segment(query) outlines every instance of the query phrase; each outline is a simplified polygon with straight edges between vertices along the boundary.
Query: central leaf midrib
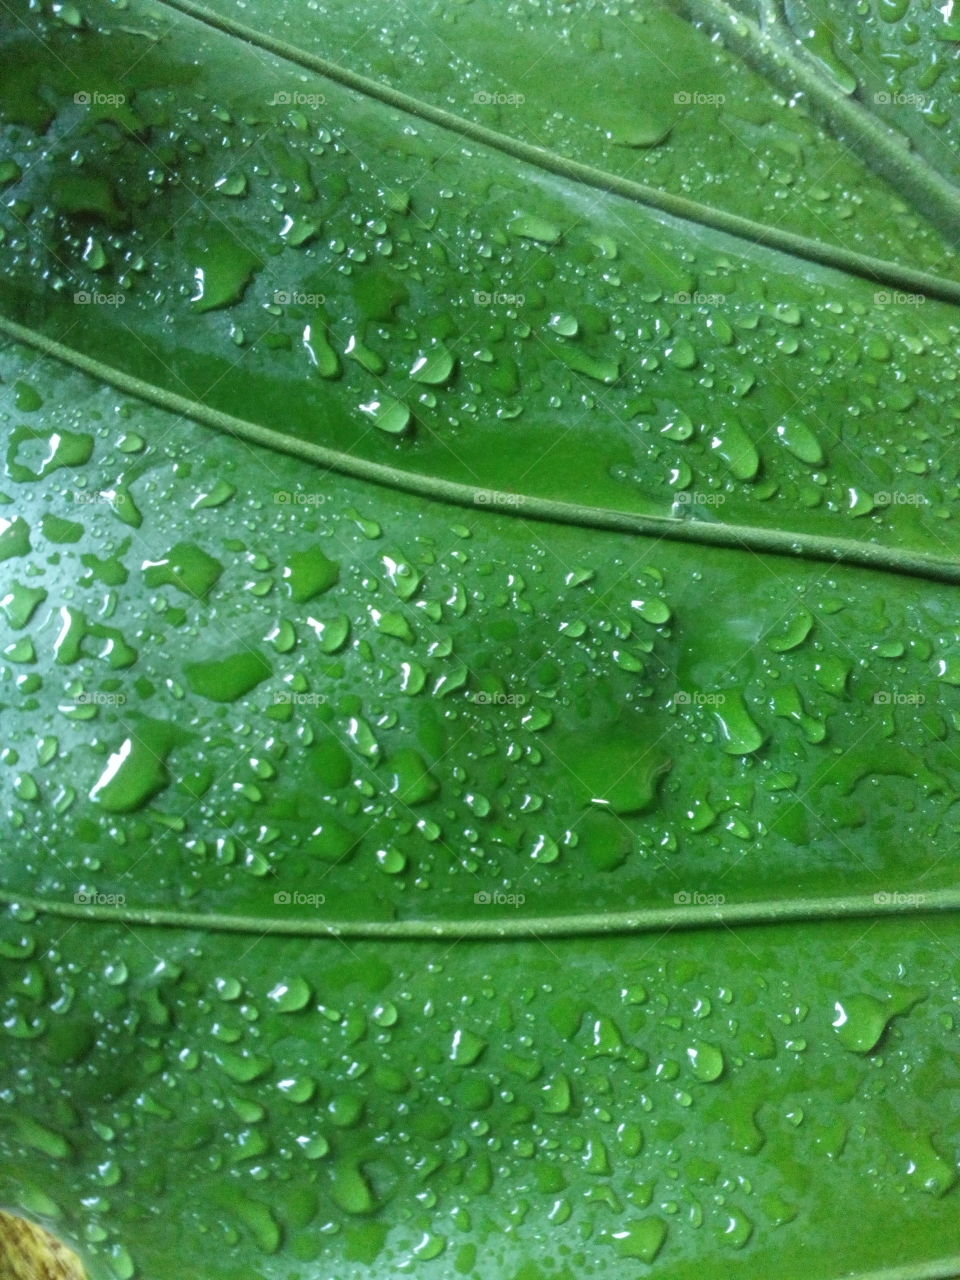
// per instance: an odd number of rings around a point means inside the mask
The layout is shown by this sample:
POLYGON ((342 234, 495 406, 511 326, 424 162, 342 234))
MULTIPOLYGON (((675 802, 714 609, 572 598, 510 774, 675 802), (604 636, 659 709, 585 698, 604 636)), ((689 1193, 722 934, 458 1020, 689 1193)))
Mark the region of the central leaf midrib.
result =
POLYGON ((248 442, 354 478, 476 511, 481 504, 513 519, 528 519, 758 553, 779 555, 887 572, 955 585, 960 584, 960 558, 945 558, 918 551, 843 538, 758 526, 715 523, 588 506, 555 499, 500 491, 401 469, 287 435, 257 423, 237 418, 107 365, 41 333, 0 315, 0 332, 103 383, 160 408, 248 442))
POLYGON ((744 241, 900 289, 960 305, 960 282, 806 237, 616 175, 609 172, 499 132, 424 101, 280 39, 254 29, 189 0, 154 0, 155 4, 175 10, 230 37, 238 39, 331 80, 351 90, 573 182, 634 201, 681 220, 712 228, 744 241))

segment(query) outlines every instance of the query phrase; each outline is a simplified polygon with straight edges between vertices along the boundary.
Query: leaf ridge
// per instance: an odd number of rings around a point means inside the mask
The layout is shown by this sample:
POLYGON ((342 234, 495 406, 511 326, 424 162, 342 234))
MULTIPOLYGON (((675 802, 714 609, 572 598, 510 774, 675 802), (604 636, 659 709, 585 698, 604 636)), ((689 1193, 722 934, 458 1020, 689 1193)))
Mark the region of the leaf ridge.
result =
POLYGON ((296 919, 214 913, 195 913, 155 908, 117 907, 31 897, 0 889, 0 903, 36 912, 85 921, 109 921, 143 925, 262 935, 268 933, 306 937, 389 939, 445 938, 481 940, 539 937, 581 937, 611 934, 639 934, 720 926, 792 924, 798 922, 929 914, 960 911, 960 887, 913 895, 900 895, 884 902, 889 895, 860 894, 787 900, 772 899, 711 905, 694 903, 619 911, 535 917, 483 917, 475 919, 323 920, 315 917, 296 919))

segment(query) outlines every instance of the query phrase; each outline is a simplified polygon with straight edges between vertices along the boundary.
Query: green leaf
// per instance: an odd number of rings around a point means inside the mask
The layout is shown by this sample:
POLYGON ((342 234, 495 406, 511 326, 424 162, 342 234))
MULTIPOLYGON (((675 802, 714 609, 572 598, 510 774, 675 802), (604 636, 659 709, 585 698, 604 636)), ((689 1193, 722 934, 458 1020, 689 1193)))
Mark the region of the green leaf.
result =
POLYGON ((943 1278, 960 1273, 955 1000, 960 694, 957 426, 958 178, 950 5, 694 0, 530 6, 472 3, 198 6, 183 0, 35 5, 16 0, 0 31, 0 397, 7 465, 0 495, 2 768, 0 1202, 74 1247, 95 1280, 238 1277, 362 1280, 399 1275, 537 1280, 625 1277, 943 1278))

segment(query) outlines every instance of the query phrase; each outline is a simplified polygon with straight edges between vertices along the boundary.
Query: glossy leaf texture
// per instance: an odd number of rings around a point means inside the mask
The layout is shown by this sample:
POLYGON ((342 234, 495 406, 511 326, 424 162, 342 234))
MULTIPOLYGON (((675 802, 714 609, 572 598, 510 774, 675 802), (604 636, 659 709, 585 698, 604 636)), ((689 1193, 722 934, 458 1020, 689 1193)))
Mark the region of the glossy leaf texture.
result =
POLYGON ((339 5, 86 2, 8 6, 0 20, 0 401, 6 453, 0 512, 3 838, 0 855, 0 1205, 46 1226, 82 1255, 93 1280, 246 1277, 274 1280, 694 1278, 948 1277, 960 1272, 955 966, 960 705, 956 202, 951 6, 685 3, 339 5))

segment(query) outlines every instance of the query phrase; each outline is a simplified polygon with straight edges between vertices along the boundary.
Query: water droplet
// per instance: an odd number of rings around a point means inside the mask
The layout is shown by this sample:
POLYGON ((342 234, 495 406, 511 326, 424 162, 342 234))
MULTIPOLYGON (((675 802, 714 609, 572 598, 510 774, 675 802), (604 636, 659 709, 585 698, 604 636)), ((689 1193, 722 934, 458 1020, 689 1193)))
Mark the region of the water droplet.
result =
POLYGON ((139 808, 168 783, 169 777, 165 762, 170 745, 170 735, 166 727, 146 722, 138 727, 136 734, 125 739, 119 749, 110 756, 106 767, 90 793, 90 797, 110 812, 125 813, 139 808))
POLYGON ((407 864, 406 857, 398 850, 392 846, 377 851, 377 856, 379 867, 385 874, 394 875, 400 874, 405 868, 407 864))
POLYGON ((191 689, 196 693, 213 701, 220 702, 232 701, 249 692, 272 674, 272 669, 264 656, 256 650, 246 650, 223 658, 186 664, 185 674, 191 689))
POLYGON ((198 599, 205 599, 224 571, 222 564, 193 543, 178 543, 160 561, 145 561, 142 566, 145 582, 152 587, 169 584, 198 599))
POLYGON ((441 385, 447 382, 454 370, 455 358, 445 346, 438 344, 417 356, 410 371, 410 377, 417 382, 430 385, 441 385))
POLYGON ((775 652, 780 653, 787 652, 797 647, 804 642, 812 630, 814 623, 813 615, 807 610, 802 608, 792 614, 778 626, 776 631, 767 641, 769 647, 775 652))
POLYGON ((237 487, 219 478, 207 492, 200 493, 191 505, 191 510, 214 508, 222 505, 233 496, 237 487))
POLYGON ((578 331, 578 323, 575 317, 567 313, 554 313, 550 318, 547 325, 556 333, 562 336, 571 337, 576 335, 578 331))
POLYGON ((339 580, 339 564, 326 556, 318 544, 288 556, 283 572, 283 577, 294 601, 304 603, 327 591, 339 580))
POLYGON ((531 215, 522 215, 515 218, 509 225, 508 230, 515 236, 551 245, 558 243, 562 234, 560 228, 546 219, 531 215))
POLYGON ((621 1228, 613 1232, 612 1238, 617 1242, 618 1253, 625 1258, 634 1258, 648 1265, 654 1262, 662 1248, 667 1236, 667 1226, 658 1216, 629 1221, 621 1228))
POLYGON ((475 1033, 466 1028, 459 1028, 454 1031, 448 1057, 451 1062, 459 1066, 469 1066, 476 1062, 487 1047, 487 1041, 475 1033))
POLYGON ((384 394, 359 406, 362 413, 369 415, 377 428, 389 434, 400 434, 408 428, 411 420, 410 410, 403 402, 384 394))
POLYGON ((254 275, 263 265, 263 261, 239 240, 220 218, 206 230, 201 220, 195 224, 197 228, 192 242, 186 246, 186 257, 190 264, 195 289, 189 301, 193 310, 202 313, 224 307, 240 299, 254 275))
POLYGON ((719 725, 722 749, 726 753, 732 755, 746 755, 757 751, 765 742, 765 735, 752 719, 741 694, 736 690, 726 693, 724 702, 715 707, 714 712, 719 725))
POLYGON ((670 620, 671 612, 666 602, 657 597, 644 598, 631 600, 631 605, 645 621, 655 625, 662 625, 670 620))
POLYGON ((281 1012, 295 1012, 304 1008, 310 1000, 312 993, 309 985, 300 976, 292 977, 289 981, 277 983, 268 993, 267 998, 272 1001, 276 1009, 281 1012))
POLYGON ((799 418, 787 415, 776 427, 776 436, 792 455, 801 461, 812 465, 824 463, 824 454, 819 441, 813 431, 799 418))
POLYGON ((403 748, 392 754, 388 761, 389 779, 388 784, 389 790, 402 804, 413 806, 423 803, 433 798, 440 789, 437 780, 431 775, 425 762, 418 752, 411 748, 403 748))
POLYGON ((743 428, 736 420, 728 419, 717 428, 710 440, 709 444, 727 464, 733 476, 740 480, 751 480, 757 473, 760 461, 759 455, 752 441, 743 428))
POLYGON ((699 1080, 705 1082, 713 1082, 720 1078, 724 1070, 724 1059, 722 1051, 715 1046, 705 1042, 700 1041, 693 1044, 687 1048, 687 1053, 694 1076, 699 1080))

